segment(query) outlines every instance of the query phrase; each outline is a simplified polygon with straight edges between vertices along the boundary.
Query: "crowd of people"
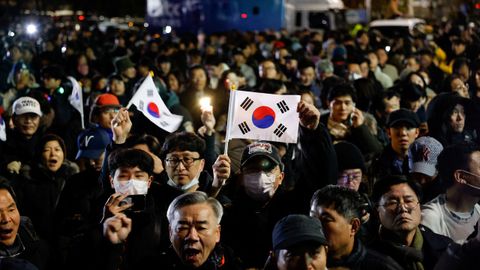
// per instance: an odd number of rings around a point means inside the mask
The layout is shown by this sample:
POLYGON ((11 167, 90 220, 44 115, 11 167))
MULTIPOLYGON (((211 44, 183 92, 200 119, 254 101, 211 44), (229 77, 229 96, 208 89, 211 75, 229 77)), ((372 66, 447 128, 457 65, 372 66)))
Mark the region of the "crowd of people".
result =
POLYGON ((387 37, 378 32, 365 29, 318 32, 307 29, 290 33, 286 31, 230 32, 193 35, 152 35, 146 31, 90 28, 46 27, 35 41, 24 35, 2 37, 0 75, 0 268, 11 269, 426 269, 472 269, 480 246, 478 223, 480 219, 480 60, 480 38, 476 28, 447 20, 434 26, 433 40, 423 35, 387 37), (301 95, 297 110, 300 124, 297 143, 232 139, 224 153, 230 92, 236 90, 249 91, 280 95, 301 95), (169 133, 159 128, 134 107, 125 107, 147 76, 151 76, 166 108, 184 118, 177 132, 169 133), (76 81, 80 85, 83 97, 83 114, 70 102, 76 81), (205 110, 199 103, 201 97, 211 97, 213 110, 205 110))

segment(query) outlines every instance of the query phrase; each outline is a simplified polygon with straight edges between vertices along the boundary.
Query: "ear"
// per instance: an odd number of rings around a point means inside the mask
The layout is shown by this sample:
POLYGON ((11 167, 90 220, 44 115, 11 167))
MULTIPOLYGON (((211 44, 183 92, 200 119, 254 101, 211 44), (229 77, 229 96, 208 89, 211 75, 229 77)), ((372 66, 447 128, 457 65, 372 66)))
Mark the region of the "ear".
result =
POLYGON ((284 172, 281 172, 277 177, 277 179, 275 181, 277 185, 277 187, 281 185, 284 179, 284 174, 285 176, 284 172))
POLYGON ((204 169, 205 163, 205 159, 201 159, 200 161, 200 165, 199 169, 200 167, 200 171, 201 173, 204 169))
POLYGON ((153 180, 153 175, 149 177, 147 183, 149 189, 153 180))
POLYGON ((354 237, 358 231, 359 231, 361 226, 361 222, 360 219, 356 218, 353 218, 350 223, 352 227, 351 230, 351 236, 354 237))
POLYGON ((415 138, 417 138, 419 134, 419 128, 416 128, 415 131, 415 138))
POLYGON ((453 174, 453 177, 455 181, 456 182, 460 184, 466 184, 467 182, 465 178, 465 174, 460 170, 455 170, 453 174))
POLYGON ((391 128, 387 128, 386 131, 387 129, 387 134, 390 139, 391 137, 391 128))
POLYGON ((110 175, 109 174, 109 179, 111 186, 112 189, 114 189, 114 185, 113 181, 114 181, 113 177, 110 175))
POLYGON ((216 241, 216 243, 219 243, 220 242, 221 230, 221 225, 217 225, 215 233, 216 241))
POLYGON ((169 232, 169 239, 171 243, 173 243, 174 237, 173 237, 174 235, 173 230, 170 224, 169 224, 168 228, 169 232))

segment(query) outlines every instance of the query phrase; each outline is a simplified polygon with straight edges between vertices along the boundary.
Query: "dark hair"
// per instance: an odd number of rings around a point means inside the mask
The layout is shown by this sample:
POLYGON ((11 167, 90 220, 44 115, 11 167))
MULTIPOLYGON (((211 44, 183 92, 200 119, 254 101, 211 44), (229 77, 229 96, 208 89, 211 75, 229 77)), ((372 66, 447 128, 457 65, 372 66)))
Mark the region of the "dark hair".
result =
POLYGON ((301 71, 306 68, 311 67, 315 72, 316 68, 316 67, 314 63, 310 60, 306 59, 301 59, 303 60, 299 61, 298 66, 298 70, 301 71))
MULTIPOLYGON (((405 104, 405 102, 414 101, 416 101, 423 97, 426 97, 426 91, 420 86, 416 84, 409 82, 408 82, 404 84, 403 85, 401 92, 401 100, 402 104, 405 104)), ((404 107, 406 106, 401 106, 404 107)))
POLYGON ((37 144, 36 148, 37 148, 35 155, 36 155, 36 160, 41 162, 41 158, 44 146, 49 142, 52 141, 57 141, 61 148, 63 152, 65 158, 65 160, 67 156, 66 147, 64 140, 60 137, 58 135, 49 133, 49 134, 44 135, 41 139, 37 144))
POLYGON ((374 185, 373 190, 371 198, 373 203, 376 205, 378 204, 382 196, 389 191, 392 186, 400 184, 407 184, 414 192, 417 196, 419 201, 421 201, 422 197, 421 189, 418 184, 408 179, 403 175, 390 175, 384 177, 378 181, 374 185))
POLYGON ((161 150, 160 154, 160 158, 163 160, 168 153, 175 151, 185 151, 198 152, 201 158, 203 158, 206 147, 205 141, 200 137, 194 133, 190 132, 184 132, 173 133, 166 138, 161 150))
POLYGON ((394 89, 390 88, 390 89, 381 92, 376 95, 373 101, 373 106, 374 110, 380 112, 384 112, 386 108, 384 101, 384 99, 387 99, 388 100, 394 97, 396 97, 400 98, 400 94, 394 89))
POLYGON ((129 147, 133 147, 137 145, 145 144, 152 153, 158 156, 160 154, 161 146, 159 140, 155 137, 151 135, 147 134, 143 134, 141 135, 137 135, 131 136, 127 138, 126 143, 129 147))
POLYGON ((470 62, 467 58, 463 57, 457 57, 459 58, 455 58, 455 59, 452 66, 452 73, 457 75, 461 67, 465 65, 471 70, 470 66, 470 62))
POLYGON ((447 188, 453 185, 454 181, 453 179, 453 175, 456 170, 464 170, 469 171, 469 160, 471 155, 475 152, 480 151, 480 147, 476 144, 471 142, 461 142, 463 143, 454 144, 447 147, 442 151, 438 157, 437 167, 442 184, 447 188))
POLYGON ((358 100, 357 105, 356 107, 365 112, 370 111, 370 108, 372 104, 372 101, 377 92, 375 89, 375 86, 371 79, 365 78, 361 78, 356 80, 353 83, 355 88, 358 95, 358 100))
POLYGON ((335 185, 328 185, 316 191, 313 195, 310 204, 312 206, 317 206, 319 205, 332 207, 341 215, 348 220, 355 218, 360 219, 361 215, 362 198, 359 193, 349 188, 335 185))
POLYGON ((60 66, 55 65, 51 65, 46 67, 41 70, 41 76, 44 78, 53 78, 58 80, 62 80, 65 78, 65 74, 63 70, 60 66))
POLYGON ((283 81, 275 79, 262 79, 259 87, 258 92, 264 93, 268 93, 272 94, 276 92, 284 86, 284 85, 283 81))
POLYGON ((330 102, 334 100, 335 98, 343 96, 349 96, 351 97, 353 102, 357 102, 357 97, 355 88, 349 83, 340 83, 342 84, 334 85, 332 89, 328 95, 328 101, 330 102))
POLYGON ((138 166, 141 170, 146 172, 150 176, 153 174, 154 162, 151 156, 143 150, 127 148, 128 149, 119 149, 111 153, 108 158, 108 164, 111 176, 113 175, 117 169, 122 167, 127 168, 133 168, 138 166))
POLYGON ((0 177, 0 190, 7 190, 10 194, 15 202, 17 202, 17 198, 14 190, 9 181, 5 178, 1 176, 0 177))

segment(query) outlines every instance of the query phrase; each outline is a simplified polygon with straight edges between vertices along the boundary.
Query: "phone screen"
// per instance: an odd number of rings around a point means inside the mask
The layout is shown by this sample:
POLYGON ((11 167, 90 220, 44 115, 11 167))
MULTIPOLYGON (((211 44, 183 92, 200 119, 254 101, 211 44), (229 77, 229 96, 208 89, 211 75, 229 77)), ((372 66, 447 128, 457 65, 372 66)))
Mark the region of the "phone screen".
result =
POLYGON ((123 203, 133 203, 132 207, 128 209, 127 210, 127 211, 138 212, 145 211, 146 207, 146 195, 129 195, 129 196, 125 198, 122 202, 123 203))

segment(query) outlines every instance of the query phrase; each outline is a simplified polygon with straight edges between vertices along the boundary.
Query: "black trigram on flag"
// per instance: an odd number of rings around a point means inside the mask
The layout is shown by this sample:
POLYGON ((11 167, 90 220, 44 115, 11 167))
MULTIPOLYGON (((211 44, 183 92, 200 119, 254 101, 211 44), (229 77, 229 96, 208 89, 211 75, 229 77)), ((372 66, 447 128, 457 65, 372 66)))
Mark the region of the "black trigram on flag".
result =
POLYGON ((246 134, 246 133, 250 132, 250 129, 246 122, 245 121, 243 122, 238 125, 242 133, 242 134, 246 134))
POLYGON ((279 137, 280 137, 284 134, 287 129, 287 127, 282 124, 279 124, 277 128, 275 129, 274 134, 279 137))
POLYGON ((276 105, 277 105, 281 112, 282 113, 284 113, 288 111, 289 109, 289 108, 284 100, 281 100, 283 101, 277 103, 276 105))
POLYGON ((253 103, 253 100, 248 97, 246 97, 244 101, 240 104, 241 108, 242 108, 246 111, 250 108, 253 103))

